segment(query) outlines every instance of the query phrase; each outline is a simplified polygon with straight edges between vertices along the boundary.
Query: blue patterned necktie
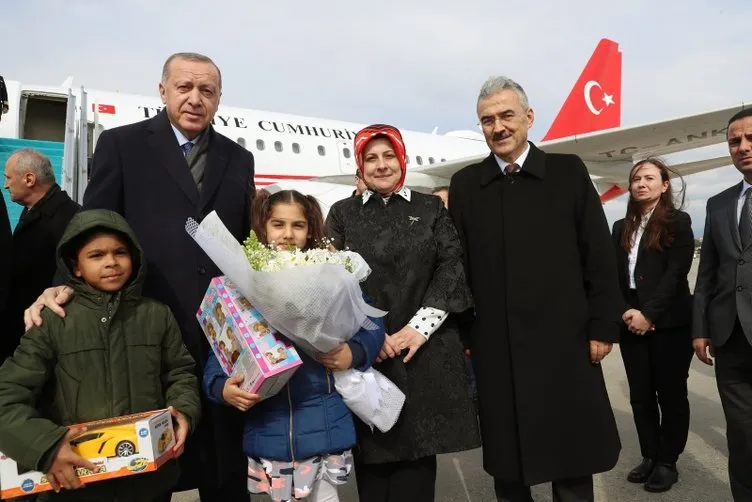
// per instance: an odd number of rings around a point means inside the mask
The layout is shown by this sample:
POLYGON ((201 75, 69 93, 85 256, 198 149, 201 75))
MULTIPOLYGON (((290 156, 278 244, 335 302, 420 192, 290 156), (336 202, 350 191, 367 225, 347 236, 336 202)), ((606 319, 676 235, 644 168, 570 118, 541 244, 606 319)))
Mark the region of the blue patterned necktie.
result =
POLYGON ((746 249, 752 241, 752 188, 747 188, 745 195, 745 199, 740 216, 739 227, 739 231, 742 245, 742 249, 746 249))
POLYGON ((180 148, 183 152, 184 156, 188 156, 186 155, 191 151, 194 146, 194 144, 190 141, 180 146, 180 148))

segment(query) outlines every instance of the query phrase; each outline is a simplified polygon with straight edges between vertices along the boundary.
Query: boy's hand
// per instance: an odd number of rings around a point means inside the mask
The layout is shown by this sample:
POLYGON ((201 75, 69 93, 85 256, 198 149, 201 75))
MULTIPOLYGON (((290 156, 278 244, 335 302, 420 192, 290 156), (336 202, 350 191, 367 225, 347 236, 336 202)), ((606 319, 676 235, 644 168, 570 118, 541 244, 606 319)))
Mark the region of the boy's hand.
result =
POLYGON ((67 286, 59 286, 45 289, 35 302, 28 308, 24 312, 25 329, 29 330, 33 325, 38 327, 42 325, 41 312, 45 306, 61 317, 65 318, 65 312, 61 305, 64 305, 70 301, 74 294, 73 289, 67 286))
POLYGON ((173 448, 173 452, 175 453, 175 459, 183 455, 185 442, 188 436, 190 427, 188 420, 183 413, 174 409, 171 405, 168 409, 173 418, 176 423, 175 430, 176 442, 173 448))
POLYGON ((236 375, 226 380, 222 392, 222 398, 231 405, 244 412, 261 400, 261 397, 257 394, 250 393, 239 388, 244 379, 242 375, 236 375))
POLYGON ((92 463, 75 453, 70 446, 70 441, 75 437, 86 431, 86 427, 70 428, 64 437, 47 474, 48 479, 56 493, 60 492, 61 487, 69 490, 74 489, 78 489, 85 486, 79 479, 75 471, 75 467, 81 467, 89 469, 93 472, 97 472, 97 467, 92 463))
POLYGON ((337 371, 349 369, 352 365, 353 357, 351 349, 347 343, 343 343, 327 353, 319 354, 316 357, 319 362, 325 367, 332 370, 337 371))

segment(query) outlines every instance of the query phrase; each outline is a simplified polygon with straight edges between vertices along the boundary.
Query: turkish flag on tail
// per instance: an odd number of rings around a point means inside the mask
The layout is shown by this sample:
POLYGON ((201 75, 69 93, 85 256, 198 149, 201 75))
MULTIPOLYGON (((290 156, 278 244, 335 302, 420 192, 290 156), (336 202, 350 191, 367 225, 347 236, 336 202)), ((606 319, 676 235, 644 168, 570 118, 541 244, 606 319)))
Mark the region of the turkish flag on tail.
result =
POLYGON ((575 85, 543 140, 546 141, 620 126, 621 110, 621 80, 622 56, 617 43, 603 38, 599 43, 575 85))

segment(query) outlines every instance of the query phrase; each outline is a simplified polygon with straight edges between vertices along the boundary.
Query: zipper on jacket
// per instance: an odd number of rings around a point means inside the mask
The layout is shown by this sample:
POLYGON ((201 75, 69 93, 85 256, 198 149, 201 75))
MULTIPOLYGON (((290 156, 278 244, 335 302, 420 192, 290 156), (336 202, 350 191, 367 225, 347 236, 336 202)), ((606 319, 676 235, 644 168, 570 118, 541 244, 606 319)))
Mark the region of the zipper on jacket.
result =
MULTIPOLYGON (((102 297, 106 304, 107 317, 105 322, 103 317, 104 330, 106 353, 106 363, 109 369, 109 380, 110 396, 115 396, 114 382, 115 378, 113 374, 114 369, 110 358, 111 356, 111 335, 111 325, 113 317, 119 306, 120 296, 120 291, 110 298, 102 297)), ((113 406, 110 410, 112 415, 118 414, 113 406)))
POLYGON ((290 451, 293 463, 295 460, 295 456, 294 452, 293 439, 294 435, 293 428, 293 409, 291 395, 290 387, 291 386, 287 385, 287 390, 289 409, 289 431, 290 451))
POLYGON ((331 387, 331 381, 329 377, 330 377, 331 371, 329 368, 326 368, 326 376, 328 389, 328 393, 330 393, 332 392, 331 387))
MULTIPOLYGON (((110 362, 110 355, 111 351, 109 334, 112 315, 112 304, 106 296, 99 296, 98 301, 104 303, 103 316, 100 320, 100 325, 102 329, 101 336, 105 352, 105 361, 106 369, 104 377, 106 386, 109 390, 110 396, 114 396, 114 387, 112 375, 112 366, 110 362)), ((115 416, 115 411, 112 399, 110 399, 110 415, 115 416)))

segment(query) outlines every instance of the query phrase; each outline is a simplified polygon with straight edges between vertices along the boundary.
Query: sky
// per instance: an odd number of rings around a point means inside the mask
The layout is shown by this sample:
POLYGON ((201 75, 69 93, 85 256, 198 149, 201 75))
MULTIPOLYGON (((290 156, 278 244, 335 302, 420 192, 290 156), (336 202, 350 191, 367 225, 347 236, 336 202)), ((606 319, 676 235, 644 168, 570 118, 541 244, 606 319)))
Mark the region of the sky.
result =
MULTIPOLYGON (((752 101, 748 40, 744 21, 752 16, 752 3, 747 0, 617 1, 573 0, 538 0, 531 2, 496 0, 381 0, 377 2, 278 0, 271 2, 228 0, 169 2, 165 0, 16 0, 4 2, 0 72, 8 80, 56 86, 72 75, 76 86, 156 96, 162 61, 172 52, 187 51, 206 53, 220 66, 223 76, 222 104, 364 123, 388 122, 404 129, 426 132, 477 129, 475 105, 480 84, 490 75, 507 75, 522 84, 537 115, 529 138, 535 142, 545 134, 599 40, 604 37, 619 42, 622 55, 622 126, 628 126, 678 117, 752 101)), ((741 180, 738 171, 732 165, 687 177, 685 209, 690 213, 697 237, 702 233, 707 198, 741 180)), ((728 154, 724 144, 666 158, 670 163, 728 154)), ((625 196, 603 205, 610 223, 624 215, 625 196)))

